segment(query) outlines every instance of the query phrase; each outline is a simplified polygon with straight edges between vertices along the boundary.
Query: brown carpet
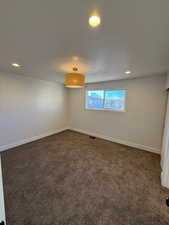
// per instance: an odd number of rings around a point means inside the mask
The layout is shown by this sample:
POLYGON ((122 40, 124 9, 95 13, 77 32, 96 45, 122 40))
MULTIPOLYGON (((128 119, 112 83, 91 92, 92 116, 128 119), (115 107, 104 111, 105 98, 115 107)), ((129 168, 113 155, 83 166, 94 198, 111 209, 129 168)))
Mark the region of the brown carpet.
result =
POLYGON ((98 139, 92 140, 88 136, 71 131, 65 131, 65 132, 24 145, 2 153, 2 160, 4 180, 6 207, 6 212, 8 225, 169 225, 169 209, 165 204, 165 198, 169 195, 169 191, 160 186, 160 159, 159 155, 98 139))

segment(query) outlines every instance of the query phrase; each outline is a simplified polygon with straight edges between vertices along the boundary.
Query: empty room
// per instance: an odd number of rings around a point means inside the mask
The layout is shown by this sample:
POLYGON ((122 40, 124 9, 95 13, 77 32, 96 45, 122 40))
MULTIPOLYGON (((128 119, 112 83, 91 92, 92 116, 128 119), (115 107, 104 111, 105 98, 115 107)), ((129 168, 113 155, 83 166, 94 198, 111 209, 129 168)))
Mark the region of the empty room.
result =
POLYGON ((163 0, 58 0, 1 0, 0 9, 0 225, 169 225, 169 98, 168 94, 169 86, 169 0, 163 0))

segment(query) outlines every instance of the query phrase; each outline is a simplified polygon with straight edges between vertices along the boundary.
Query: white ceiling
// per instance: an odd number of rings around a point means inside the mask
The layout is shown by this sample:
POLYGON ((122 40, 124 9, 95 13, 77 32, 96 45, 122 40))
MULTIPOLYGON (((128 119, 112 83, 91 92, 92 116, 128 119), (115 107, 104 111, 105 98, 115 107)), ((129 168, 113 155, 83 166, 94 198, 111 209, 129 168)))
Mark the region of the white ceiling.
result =
POLYGON ((169 70, 169 0, 1 0, 0 9, 0 71, 7 72, 19 73, 26 76, 34 76, 38 78, 53 81, 59 81, 63 82, 65 72, 71 72, 72 67, 77 65, 80 71, 86 75, 87 82, 92 82, 119 79, 157 74, 163 73, 169 70), (102 21, 101 27, 94 29, 88 26, 88 16, 96 9, 100 14, 102 21), (13 68, 10 64, 15 61, 23 66, 20 68, 13 68), (127 75, 123 72, 128 69, 132 70, 132 75, 127 75), (73 55, 80 57, 77 61, 73 59, 73 55))

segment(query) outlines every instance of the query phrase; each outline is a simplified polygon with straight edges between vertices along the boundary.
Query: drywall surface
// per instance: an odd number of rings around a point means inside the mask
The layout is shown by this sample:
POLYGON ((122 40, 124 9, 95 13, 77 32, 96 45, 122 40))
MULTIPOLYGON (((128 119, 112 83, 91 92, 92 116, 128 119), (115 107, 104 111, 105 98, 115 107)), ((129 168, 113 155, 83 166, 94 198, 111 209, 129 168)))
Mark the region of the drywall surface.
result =
POLYGON ((165 86, 166 78, 165 74, 160 76, 153 76, 146 78, 141 78, 126 80, 114 81, 91 84, 86 85, 86 89, 73 89, 69 90, 69 116, 70 114, 69 123, 71 129, 101 137, 113 141, 154 152, 160 153, 162 139, 164 119, 166 104, 166 95, 165 86), (89 110, 85 110, 85 90, 100 90, 103 89, 127 89, 126 102, 126 112, 103 111, 89 110))
POLYGON ((67 125, 67 91, 62 84, 43 81, 38 80, 30 78, 25 78, 20 75, 8 74, 0 73, 0 149, 1 151, 18 145, 24 143, 49 135, 64 129, 67 125))
POLYGON ((167 96, 168 97, 167 102, 167 107, 165 119, 165 126, 163 138, 163 141, 161 155, 161 166, 162 170, 161 177, 161 181, 162 185, 168 188, 169 188, 169 97, 167 96))
POLYGON ((2 170, 1 163, 1 156, 0 159, 0 222, 3 221, 5 222, 6 221, 5 212, 4 199, 3 184, 2 170))

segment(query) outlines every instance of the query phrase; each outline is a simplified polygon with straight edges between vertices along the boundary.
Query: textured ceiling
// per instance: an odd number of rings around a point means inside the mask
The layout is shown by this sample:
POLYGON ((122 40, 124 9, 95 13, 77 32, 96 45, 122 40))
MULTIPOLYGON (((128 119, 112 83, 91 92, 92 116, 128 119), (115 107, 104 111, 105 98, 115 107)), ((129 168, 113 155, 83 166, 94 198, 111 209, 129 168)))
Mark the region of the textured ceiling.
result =
POLYGON ((18 73, 27 76, 33 76, 42 79, 63 82, 65 72, 71 72, 72 66, 78 66, 80 71, 86 75, 87 82, 91 82, 121 79, 129 77, 147 76, 154 74, 160 74, 169 70, 169 0, 82 0, 1 0, 0 13, 0 71, 18 73), (98 11, 103 22, 99 28, 93 29, 88 25, 88 18, 94 10, 98 11), (14 68, 10 65, 13 61, 21 64, 22 68, 14 68), (127 75, 123 72, 128 69, 132 70, 132 75, 127 75), (73 57, 78 56, 78 59, 73 57))

